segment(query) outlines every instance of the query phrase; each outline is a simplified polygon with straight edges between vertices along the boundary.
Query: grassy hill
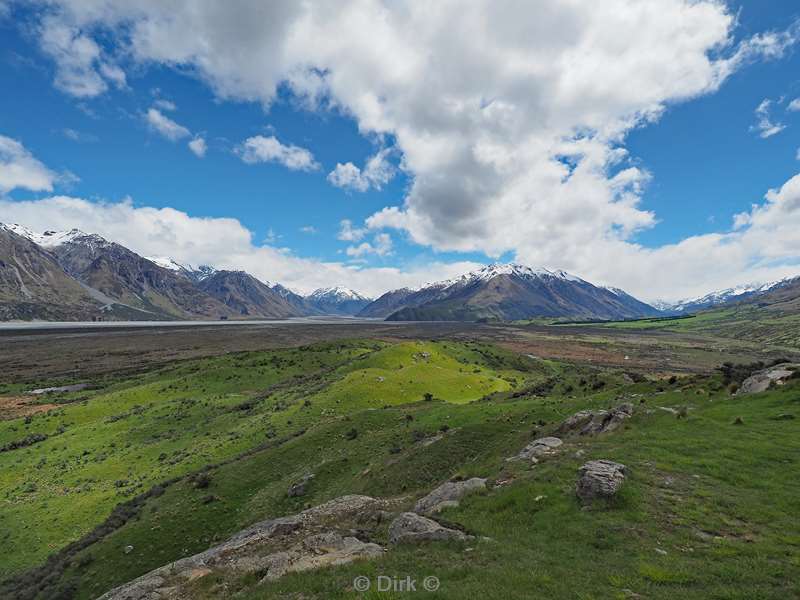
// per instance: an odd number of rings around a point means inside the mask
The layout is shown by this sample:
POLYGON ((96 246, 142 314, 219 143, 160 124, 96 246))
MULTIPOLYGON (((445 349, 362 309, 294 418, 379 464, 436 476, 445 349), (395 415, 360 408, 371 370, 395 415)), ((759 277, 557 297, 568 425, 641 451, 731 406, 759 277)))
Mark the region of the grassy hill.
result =
MULTIPOLYGON (((437 576, 442 583, 436 597, 453 598, 616 598, 786 598, 800 593, 800 529, 796 522, 800 483, 792 474, 798 470, 798 420, 779 415, 800 416, 800 389, 797 382, 750 398, 731 396, 721 374, 659 380, 529 358, 483 344, 446 342, 389 343, 366 340, 180 362, 94 391, 63 395, 63 408, 24 419, 0 422, 0 446, 38 432, 50 436, 42 442, 0 453, 3 500, 0 516, 6 551, 0 561, 4 575, 17 575, 0 589, 0 597, 22 597, 44 580, 40 598, 90 598, 175 559, 204 550, 256 521, 299 511, 338 496, 356 492, 408 504, 451 477, 488 477, 492 486, 441 515, 480 537, 469 543, 444 542, 396 547, 377 560, 288 576, 264 586, 251 576, 207 576, 192 583, 192 598, 219 598, 222 590, 241 598, 351 598, 356 575, 437 576), (635 403, 635 416, 619 431, 597 437, 567 438, 560 452, 535 466, 504 461, 535 437, 552 433, 562 420, 579 409, 613 406, 623 401, 635 403), (627 464, 631 473, 616 500, 583 508, 574 495, 577 467, 593 458, 608 458, 627 464), (288 487, 310 472, 314 477, 305 496, 288 497, 288 487), (61 548, 43 569, 24 572, 61 548), (64 546, 85 535, 83 544, 64 546)), ((374 541, 386 544, 385 525, 374 541)))

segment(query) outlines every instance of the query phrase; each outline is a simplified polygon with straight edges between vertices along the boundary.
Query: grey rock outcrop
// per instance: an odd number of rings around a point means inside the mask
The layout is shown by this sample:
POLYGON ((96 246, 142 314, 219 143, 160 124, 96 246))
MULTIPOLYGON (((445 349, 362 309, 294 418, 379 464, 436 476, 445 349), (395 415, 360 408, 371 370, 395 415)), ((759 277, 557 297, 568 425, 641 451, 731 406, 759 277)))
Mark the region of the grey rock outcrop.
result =
POLYGON ((401 513, 389 526, 389 541, 393 544, 409 542, 415 542, 450 540, 457 540, 464 541, 473 537, 460 531, 444 527, 435 521, 412 512, 401 513))
POLYGON ((783 363, 757 372, 752 375, 743 381, 737 393, 739 395, 758 393, 765 391, 774 383, 781 386, 788 379, 794 375, 797 370, 800 370, 800 364, 783 363))
POLYGON ((420 514, 435 514, 448 507, 458 506, 460 499, 470 493, 486 488, 486 479, 476 477, 464 481, 446 482, 435 489, 416 503, 413 511, 420 514))
POLYGON ((576 413, 564 421, 559 427, 557 433, 566 434, 576 433, 580 435, 594 435, 615 430, 627 419, 631 417, 633 413, 633 405, 630 403, 624 403, 617 407, 609 410, 586 410, 576 413))
POLYGON ((579 477, 576 487, 576 494, 583 502, 599 498, 610 498, 618 492, 625 478, 627 470, 625 465, 608 460, 596 460, 585 463, 579 470, 579 477))
POLYGON ((385 502, 367 496, 349 495, 338 498, 295 515, 262 521, 238 533, 225 542, 198 554, 172 562, 102 595, 99 600, 171 600, 184 597, 181 588, 185 583, 217 571, 246 573, 266 571, 265 580, 274 579, 286 573, 345 563, 362 558, 371 558, 384 552, 380 546, 366 542, 336 530, 347 522, 385 507, 385 502))
POLYGON ((563 443, 560 438, 550 436, 537 439, 529 444, 517 455, 507 460, 528 460, 533 462, 537 462, 539 457, 547 455, 554 454, 563 443))
POLYGON ((308 474, 290 486, 287 491, 287 495, 290 497, 297 497, 305 495, 307 493, 309 484, 314 477, 314 474, 308 474))

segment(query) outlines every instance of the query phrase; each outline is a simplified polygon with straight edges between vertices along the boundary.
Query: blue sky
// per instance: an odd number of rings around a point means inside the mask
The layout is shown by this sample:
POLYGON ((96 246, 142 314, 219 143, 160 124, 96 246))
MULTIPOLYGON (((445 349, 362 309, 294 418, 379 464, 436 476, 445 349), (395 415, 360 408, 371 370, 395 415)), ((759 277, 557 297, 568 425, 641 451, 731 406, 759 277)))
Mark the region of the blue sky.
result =
MULTIPOLYGON (((800 96, 800 54, 796 38, 800 7, 774 0, 707 4, 708 12, 678 12, 690 2, 664 0, 675 8, 674 38, 642 47, 662 54, 652 63, 632 57, 630 96, 602 90, 606 79, 591 83, 604 105, 596 110, 567 95, 558 104, 538 99, 548 88, 534 78, 475 82, 469 74, 485 67, 479 59, 437 42, 442 36, 416 40, 434 60, 423 71, 435 93, 395 82, 389 67, 405 74, 404 47, 373 40, 375 57, 364 57, 363 47, 332 40, 277 67, 257 39, 252 42, 254 64, 277 72, 266 82, 239 60, 233 65, 212 47, 186 55, 180 46, 158 47, 132 33, 137 22, 172 27, 149 1, 133 12, 129 1, 97 15, 68 0, 46 9, 37 3, 11 2, 0 21, 0 135, 15 141, 52 175, 52 186, 12 185, 0 199, 0 221, 23 220, 32 228, 74 226, 88 210, 94 213, 81 227, 119 238, 144 254, 171 254, 180 260, 246 268, 264 279, 284 281, 306 291, 320 284, 344 283, 373 294, 389 288, 454 274, 476 263, 511 260, 570 270, 596 282, 622 286, 646 298, 692 295, 727 285, 799 272, 796 239, 790 233, 761 231, 756 215, 735 233, 733 217, 763 203, 769 189, 781 190, 799 172, 800 110, 790 110, 790 102, 800 96), (122 201, 129 208, 175 209, 184 220, 171 226, 162 212, 157 227, 186 227, 188 242, 153 241, 141 211, 143 232, 127 231, 123 212, 108 210, 122 201), (247 140, 258 136, 306 150, 314 165, 294 170, 275 160, 243 161, 247 140), (363 171, 366 161, 384 148, 387 152, 383 182, 364 191, 332 185, 329 174, 340 164, 351 163, 363 171), (480 94, 483 114, 497 106, 524 124, 543 121, 519 137, 500 120, 484 126, 452 106, 480 94), (559 138, 575 144, 586 173, 559 187, 553 147, 559 138), (173 141, 147 119, 150 109, 182 128, 173 141), (99 54, 83 64, 77 40, 90 40, 99 54), (706 67, 728 60, 732 66, 717 83, 706 67), (673 277, 656 285, 648 273, 675 265, 673 277), (49 203, 55 195, 82 202, 80 210, 49 203), (763 253, 757 240, 781 238, 783 247, 763 253), (235 219, 236 223, 208 221, 202 235, 190 231, 198 219, 235 219), (208 150, 199 158, 186 144, 201 137, 208 150), (781 131, 764 138, 757 126, 760 118, 781 131), (324 73, 320 96, 301 92, 318 83, 312 74, 324 73), (750 41, 783 35, 768 51, 750 41), (120 70, 125 83, 103 73, 104 65, 120 70), (297 64, 316 67, 296 81, 297 64), (74 84, 76 77, 96 86, 90 93, 74 84), (219 231, 219 244, 206 245, 208 231, 219 231), (344 219, 357 233, 342 237, 344 219), (612 180, 620 171, 627 174, 624 186, 612 180), (242 228, 253 235, 240 249, 242 228), (607 138, 597 133, 607 127, 615 133, 607 138), (376 98, 378 113, 363 97, 376 98), (608 158, 624 148, 622 160, 608 158), (69 44, 57 36, 68 30, 69 44), (695 20, 697 32, 685 34, 695 20)), ((535 62, 572 48, 538 40, 529 47, 513 48, 515 60, 535 62)), ((306 26, 289 20, 262 35, 275 37, 285 55, 302 53, 281 37, 306 26)), ((636 27, 670 27, 670 12, 655 5, 636 27)), ((495 22, 490 4, 483 18, 488 55, 495 30, 512 25, 495 22)), ((634 39, 628 48, 596 48, 624 64, 638 50, 634 39)), ((621 26, 600 10, 588 17, 599 30, 621 26)), ((572 15, 553 1, 567 38, 573 33, 572 15)), ((368 21, 381 5, 366 1, 352 8, 368 21)), ((197 36, 219 39, 211 18, 197 36)), ((531 32, 520 31, 526 45, 541 15, 529 14, 531 32)), ((797 216, 790 200, 782 196, 780 209, 797 216)), ((411 25, 390 23, 401 39, 411 25)), ((351 21, 332 28, 327 35, 337 38, 351 21)), ((607 78, 620 76, 609 63, 607 78)), ((575 46, 583 42, 575 25, 575 46)))

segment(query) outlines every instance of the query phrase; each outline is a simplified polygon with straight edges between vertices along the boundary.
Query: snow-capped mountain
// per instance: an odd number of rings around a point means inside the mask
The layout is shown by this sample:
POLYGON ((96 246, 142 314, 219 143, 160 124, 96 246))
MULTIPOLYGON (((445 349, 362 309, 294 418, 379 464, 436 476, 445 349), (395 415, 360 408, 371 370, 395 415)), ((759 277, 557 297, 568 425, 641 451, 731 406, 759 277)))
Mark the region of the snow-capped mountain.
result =
POLYGON ((382 316, 394 320, 475 320, 484 318, 510 320, 538 317, 569 317, 581 319, 619 319, 655 315, 658 311, 621 290, 599 287, 565 271, 531 267, 513 263, 490 265, 458 277, 425 285, 418 290, 395 290, 382 296, 363 310, 359 316, 382 316))
POLYGON ((797 277, 788 277, 783 279, 766 283, 751 283, 712 292, 703 296, 681 300, 677 302, 658 302, 653 305, 661 310, 678 314, 685 314, 700 310, 723 306, 746 300, 763 294, 797 279, 797 277))
POLYGON ((68 231, 55 231, 49 230, 42 233, 35 232, 24 226, 17 224, 7 224, 3 226, 8 230, 28 239, 43 248, 48 249, 54 248, 69 243, 75 242, 98 247, 105 247, 112 243, 96 234, 88 234, 78 229, 72 229, 68 231))
POLYGON ((321 312, 328 314, 348 315, 352 316, 358 313, 372 301, 370 299, 351 289, 345 287, 337 286, 338 287, 321 288, 316 290, 306 297, 309 304, 321 312))

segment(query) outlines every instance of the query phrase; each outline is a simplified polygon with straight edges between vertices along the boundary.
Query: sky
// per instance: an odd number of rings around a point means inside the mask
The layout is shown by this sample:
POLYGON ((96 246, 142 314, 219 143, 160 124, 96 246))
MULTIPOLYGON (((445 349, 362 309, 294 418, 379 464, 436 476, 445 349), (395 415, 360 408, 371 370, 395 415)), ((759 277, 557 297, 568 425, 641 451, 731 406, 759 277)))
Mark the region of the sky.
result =
POLYGON ((236 3, 142 0, 0 1, 0 220, 41 231, 77 228, 109 238, 147 256, 168 256, 185 263, 239 269, 306 293, 323 286, 345 285, 368 295, 454 276, 484 264, 509 261, 568 271, 597 284, 618 286, 645 300, 677 300, 745 283, 766 282, 800 272, 800 6, 780 0, 606 0, 597 4, 577 0, 438 2, 343 0, 337 3, 245 0, 236 3))

